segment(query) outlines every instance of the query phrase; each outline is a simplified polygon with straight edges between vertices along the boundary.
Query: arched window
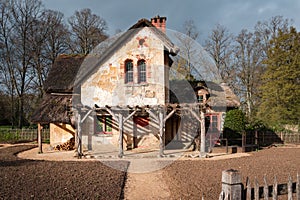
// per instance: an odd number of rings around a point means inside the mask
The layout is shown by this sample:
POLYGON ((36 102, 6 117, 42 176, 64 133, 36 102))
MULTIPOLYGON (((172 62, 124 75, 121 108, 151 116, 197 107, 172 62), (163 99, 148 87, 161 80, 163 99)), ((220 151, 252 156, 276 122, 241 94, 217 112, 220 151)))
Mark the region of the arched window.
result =
POLYGON ((146 62, 143 60, 139 60, 138 63, 138 83, 145 83, 147 81, 146 78, 146 62))
POLYGON ((129 83, 133 82, 133 64, 132 60, 126 60, 125 63, 125 83, 129 83))

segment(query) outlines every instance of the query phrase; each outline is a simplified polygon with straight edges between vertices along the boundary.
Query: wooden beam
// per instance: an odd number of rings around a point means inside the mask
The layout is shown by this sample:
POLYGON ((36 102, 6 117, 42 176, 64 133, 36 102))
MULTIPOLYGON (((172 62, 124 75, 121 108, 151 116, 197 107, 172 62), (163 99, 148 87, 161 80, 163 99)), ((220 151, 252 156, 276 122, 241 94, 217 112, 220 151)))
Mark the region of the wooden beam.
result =
POLYGON ((165 124, 166 122, 176 111, 176 109, 173 110, 165 117, 163 121, 164 121, 165 124))
POLYGON ((82 154, 82 136, 81 121, 81 117, 80 112, 76 113, 78 114, 77 123, 77 145, 78 143, 77 150, 77 154, 78 158, 81 158, 82 154))
POLYGON ((192 109, 188 109, 188 112, 189 110, 191 114, 201 123, 201 119, 192 109))
POLYGON ((202 157, 206 157, 207 152, 205 150, 205 118, 204 111, 201 110, 200 113, 200 129, 201 127, 200 136, 201 140, 200 147, 200 152, 199 156, 200 158, 202 157))
POLYGON ((119 153, 118 157, 121 158, 122 158, 124 154, 123 149, 123 116, 120 112, 119 114, 119 121, 118 119, 119 123, 119 153))
POLYGON ((159 140, 160 138, 160 147, 159 156, 162 157, 164 156, 164 145, 163 141, 164 142, 163 138, 164 134, 164 115, 163 111, 160 111, 159 114, 159 129, 160 133, 159 136, 160 134, 159 140))
POLYGON ((38 152, 39 154, 43 153, 42 148, 42 136, 41 131, 43 127, 42 127, 40 123, 38 123, 38 150, 39 148, 38 152))
POLYGON ((134 115, 137 111, 136 110, 134 111, 128 116, 123 120, 123 124, 124 123, 134 115))
POLYGON ((151 110, 147 110, 147 112, 148 112, 150 116, 154 118, 155 122, 159 123, 159 119, 151 110))
POLYGON ((83 118, 82 117, 81 123, 83 123, 93 110, 89 110, 83 118))
POLYGON ((105 110, 119 123, 120 123, 119 120, 119 118, 115 115, 116 114, 112 112, 110 108, 106 107, 105 110))
POLYGON ((199 155, 200 159, 202 157, 206 157, 207 153, 205 149, 205 134, 206 136, 205 131, 206 133, 205 128, 205 117, 204 113, 205 114, 203 110, 201 108, 200 113, 200 119, 199 116, 191 109, 189 109, 190 113, 200 122, 200 142, 201 140, 200 146, 200 150, 199 155))

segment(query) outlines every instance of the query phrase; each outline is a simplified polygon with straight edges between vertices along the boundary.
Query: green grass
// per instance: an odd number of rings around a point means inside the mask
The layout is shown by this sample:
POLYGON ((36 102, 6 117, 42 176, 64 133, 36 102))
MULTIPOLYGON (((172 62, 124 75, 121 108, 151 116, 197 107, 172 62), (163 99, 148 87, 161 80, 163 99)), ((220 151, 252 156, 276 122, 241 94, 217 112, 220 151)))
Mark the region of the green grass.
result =
POLYGON ((18 133, 14 133, 8 132, 2 129, 1 131, 0 129, 0 142, 11 142, 19 140, 19 135, 18 133))
MULTIPOLYGON (((11 127, 7 126, 0 126, 0 143, 12 143, 36 141, 37 139, 37 129, 28 128, 20 129, 11 129, 11 127)), ((50 133, 45 130, 43 130, 47 132, 42 133, 43 135, 43 142, 48 144, 50 143, 49 134, 50 133)))

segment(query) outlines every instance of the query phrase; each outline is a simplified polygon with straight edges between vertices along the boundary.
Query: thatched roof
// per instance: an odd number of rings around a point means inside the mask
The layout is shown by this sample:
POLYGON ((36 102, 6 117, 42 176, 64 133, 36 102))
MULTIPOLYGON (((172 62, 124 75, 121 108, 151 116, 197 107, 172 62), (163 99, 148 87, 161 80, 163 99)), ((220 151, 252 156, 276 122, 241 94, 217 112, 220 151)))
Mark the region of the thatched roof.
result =
POLYGON ((70 115, 70 110, 72 102, 72 95, 60 95, 46 94, 38 108, 36 109, 32 117, 31 116, 31 121, 34 123, 62 123, 71 124, 70 115))
POLYGON ((209 82, 208 85, 208 92, 210 93, 210 97, 207 102, 208 105, 212 107, 218 107, 219 105, 223 105, 229 108, 235 108, 240 106, 240 103, 238 98, 233 92, 231 88, 225 83, 217 84, 209 82), (224 101, 225 99, 225 103, 224 101))
POLYGON ((86 56, 80 55, 59 55, 49 73, 44 85, 44 89, 46 93, 42 100, 40 104, 34 112, 33 116, 31 118, 32 123, 65 123, 70 124, 69 110, 71 106, 73 88, 77 73, 85 57, 86 56))
POLYGON ((76 75, 85 57, 86 56, 80 55, 61 55, 57 57, 57 58, 49 73, 44 85, 44 90, 48 93, 72 93, 73 89, 74 82, 76 78, 76 75))

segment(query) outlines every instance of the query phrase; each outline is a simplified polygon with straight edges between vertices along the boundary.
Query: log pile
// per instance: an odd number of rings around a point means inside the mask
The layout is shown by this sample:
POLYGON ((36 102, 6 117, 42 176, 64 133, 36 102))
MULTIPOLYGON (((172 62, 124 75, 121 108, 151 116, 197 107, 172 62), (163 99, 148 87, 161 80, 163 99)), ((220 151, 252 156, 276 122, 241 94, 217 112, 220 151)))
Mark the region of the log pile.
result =
POLYGON ((64 143, 59 145, 56 145, 54 148, 54 150, 65 151, 74 150, 75 144, 75 139, 73 136, 71 139, 64 143))

